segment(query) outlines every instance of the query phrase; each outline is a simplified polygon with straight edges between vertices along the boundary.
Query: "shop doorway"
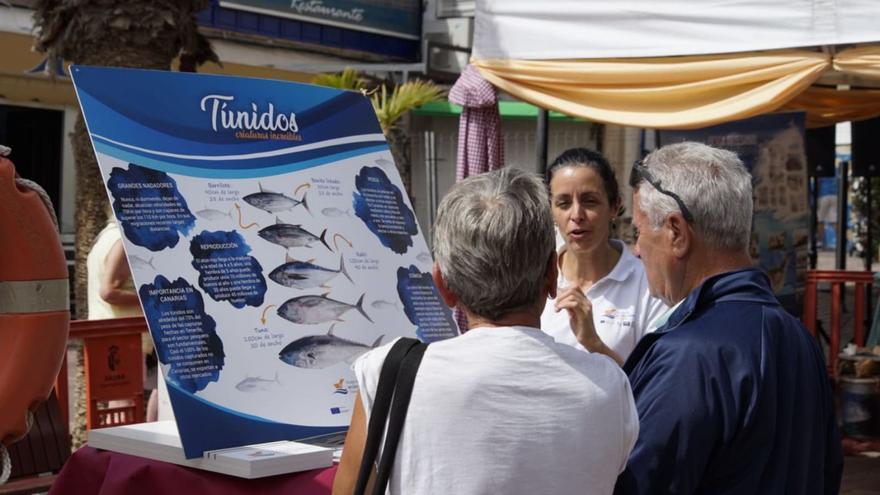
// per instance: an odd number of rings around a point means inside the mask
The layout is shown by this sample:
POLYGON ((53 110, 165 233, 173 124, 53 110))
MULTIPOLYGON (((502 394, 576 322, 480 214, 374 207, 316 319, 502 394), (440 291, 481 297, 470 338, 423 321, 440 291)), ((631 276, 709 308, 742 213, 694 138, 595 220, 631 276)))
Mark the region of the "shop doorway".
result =
POLYGON ((59 213, 61 181, 64 111, 0 104, 0 143, 11 148, 12 152, 9 157, 15 164, 18 174, 37 183, 45 189, 52 201, 57 215, 59 213))

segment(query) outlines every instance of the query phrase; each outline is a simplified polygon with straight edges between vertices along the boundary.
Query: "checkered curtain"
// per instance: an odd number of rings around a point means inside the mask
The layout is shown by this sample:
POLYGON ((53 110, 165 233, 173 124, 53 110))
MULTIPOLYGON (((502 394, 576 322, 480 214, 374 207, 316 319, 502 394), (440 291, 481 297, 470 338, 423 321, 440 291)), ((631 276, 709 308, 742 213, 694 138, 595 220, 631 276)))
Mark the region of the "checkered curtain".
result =
MULTIPOLYGON (((501 130, 501 121, 497 101, 497 94, 494 86, 484 79, 475 67, 468 65, 449 92, 449 101, 462 106, 459 128, 456 177, 458 181, 468 177, 500 168, 504 165, 504 154, 501 130)), ((467 317, 456 307, 455 318, 462 332, 467 331, 467 317)))

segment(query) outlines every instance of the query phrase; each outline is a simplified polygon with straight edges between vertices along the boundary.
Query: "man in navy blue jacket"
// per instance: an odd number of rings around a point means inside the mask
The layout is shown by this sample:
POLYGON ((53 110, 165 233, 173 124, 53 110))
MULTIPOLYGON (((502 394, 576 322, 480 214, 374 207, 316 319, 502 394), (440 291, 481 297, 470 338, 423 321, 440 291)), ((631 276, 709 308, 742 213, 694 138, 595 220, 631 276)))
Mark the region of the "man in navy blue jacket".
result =
POLYGON ((635 250, 644 262, 651 291, 671 307, 660 327, 640 341, 624 367, 630 378, 640 420, 640 435, 625 470, 618 479, 615 494, 837 494, 842 474, 842 457, 831 392, 821 351, 799 322, 784 310, 774 296, 766 274, 754 268, 748 255, 753 209, 751 177, 735 154, 698 143, 681 143, 660 148, 634 167, 630 182, 634 189, 634 224, 640 233, 635 250))

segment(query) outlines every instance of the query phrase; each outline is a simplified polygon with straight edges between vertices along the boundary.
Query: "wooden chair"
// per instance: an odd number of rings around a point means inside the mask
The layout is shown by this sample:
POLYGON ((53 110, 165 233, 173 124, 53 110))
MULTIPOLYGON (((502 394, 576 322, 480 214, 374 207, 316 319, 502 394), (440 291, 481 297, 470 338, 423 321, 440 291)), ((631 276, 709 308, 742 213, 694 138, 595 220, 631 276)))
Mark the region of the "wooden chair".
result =
POLYGON ((865 288, 871 288, 874 280, 872 272, 863 272, 839 270, 807 270, 806 275, 806 281, 802 321, 808 331, 815 337, 817 333, 817 318, 818 302, 817 291, 819 283, 826 282, 831 284, 831 333, 829 339, 828 372, 833 375, 836 371, 841 337, 841 296, 844 286, 848 283, 855 283, 854 326, 854 342, 860 346, 864 346, 866 338, 866 323, 863 317, 866 305, 871 303, 865 299, 865 288))

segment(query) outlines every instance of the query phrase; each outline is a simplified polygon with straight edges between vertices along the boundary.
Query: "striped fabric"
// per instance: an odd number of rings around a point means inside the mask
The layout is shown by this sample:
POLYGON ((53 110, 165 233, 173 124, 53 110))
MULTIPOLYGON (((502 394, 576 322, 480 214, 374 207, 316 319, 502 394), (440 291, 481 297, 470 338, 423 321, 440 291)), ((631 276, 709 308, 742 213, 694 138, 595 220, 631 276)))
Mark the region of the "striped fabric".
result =
MULTIPOLYGON (((460 118, 456 177, 457 181, 503 167, 504 162, 503 143, 501 133, 501 121, 497 103, 497 94, 494 86, 484 79, 475 67, 468 65, 449 92, 449 101, 463 107, 460 118)), ((462 332, 467 331, 467 319, 464 313, 456 307, 455 318, 462 332)))

